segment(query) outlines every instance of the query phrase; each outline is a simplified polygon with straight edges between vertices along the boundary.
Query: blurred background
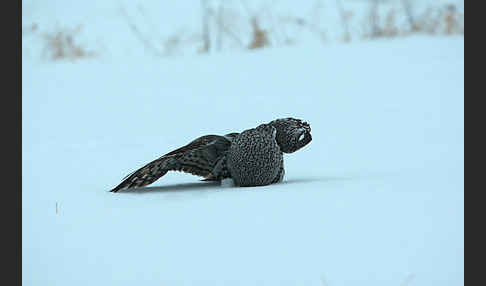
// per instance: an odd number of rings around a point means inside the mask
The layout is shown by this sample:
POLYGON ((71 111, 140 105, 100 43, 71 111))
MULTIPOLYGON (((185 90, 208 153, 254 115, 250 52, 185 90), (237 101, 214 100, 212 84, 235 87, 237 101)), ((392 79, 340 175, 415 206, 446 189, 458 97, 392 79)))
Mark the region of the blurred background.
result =
POLYGON ((97 57, 109 57, 118 55, 131 56, 142 54, 164 57, 262 49, 311 43, 315 45, 325 45, 341 42, 352 42, 385 38, 389 39, 409 36, 415 34, 435 36, 444 35, 464 35, 464 0, 313 0, 295 2, 288 0, 256 0, 145 1, 67 1, 57 0, 42 1, 22 0, 22 55, 29 58, 49 60, 72 60, 97 57))

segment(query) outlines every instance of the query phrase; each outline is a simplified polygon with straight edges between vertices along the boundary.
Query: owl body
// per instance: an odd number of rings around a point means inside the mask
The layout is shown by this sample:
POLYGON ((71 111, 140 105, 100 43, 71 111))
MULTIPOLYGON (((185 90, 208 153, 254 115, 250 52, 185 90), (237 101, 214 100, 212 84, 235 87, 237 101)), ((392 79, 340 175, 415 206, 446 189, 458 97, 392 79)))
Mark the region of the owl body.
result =
POLYGON ((275 139, 275 128, 272 127, 268 130, 256 128, 244 131, 234 139, 229 149, 227 156, 227 164, 230 175, 233 180, 235 185, 240 186, 259 186, 271 184, 276 180, 283 166, 283 154, 275 139))

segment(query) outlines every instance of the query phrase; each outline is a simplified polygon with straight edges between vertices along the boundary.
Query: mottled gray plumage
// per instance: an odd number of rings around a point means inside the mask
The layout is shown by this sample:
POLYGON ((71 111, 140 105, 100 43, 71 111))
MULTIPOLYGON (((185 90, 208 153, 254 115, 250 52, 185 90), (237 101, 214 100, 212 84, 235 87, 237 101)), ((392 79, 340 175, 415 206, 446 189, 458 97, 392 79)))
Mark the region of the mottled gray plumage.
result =
POLYGON ((203 177, 207 180, 218 181, 228 178, 232 178, 236 186, 258 186, 281 182, 285 173, 283 162, 283 153, 293 153, 312 141, 310 125, 295 118, 284 118, 275 120, 252 129, 246 130, 241 133, 231 133, 223 136, 215 135, 207 135, 198 138, 188 144, 153 161, 129 175, 117 186, 110 192, 116 192, 120 190, 145 186, 152 183, 170 171, 182 171, 203 177))
POLYGON ((275 139, 276 133, 276 129, 270 125, 262 125, 257 128, 247 130, 243 132, 233 140, 228 153, 226 157, 228 169, 230 173, 235 185, 240 186, 258 186, 272 184, 276 179, 280 171, 283 167, 283 154, 275 139))

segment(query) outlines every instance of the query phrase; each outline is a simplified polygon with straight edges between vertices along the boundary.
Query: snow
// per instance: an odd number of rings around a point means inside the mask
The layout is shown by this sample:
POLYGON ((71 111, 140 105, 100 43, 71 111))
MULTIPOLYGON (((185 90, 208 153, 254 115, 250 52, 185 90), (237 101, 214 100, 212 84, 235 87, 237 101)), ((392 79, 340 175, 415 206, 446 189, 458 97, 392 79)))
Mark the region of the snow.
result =
MULTIPOLYGON (((420 285, 464 285, 464 36, 438 37, 417 36, 398 39, 320 46, 311 43, 252 52, 236 51, 206 56, 191 55, 174 58, 161 58, 138 52, 134 57, 115 54, 72 62, 43 62, 22 50, 22 285, 420 285), (278 118, 298 117, 311 124, 313 141, 301 150, 285 156, 286 175, 283 183, 261 187, 229 188, 183 173, 171 172, 149 187, 122 193, 108 193, 128 173, 202 135, 238 132, 278 118)), ((135 43, 124 48, 136 50, 135 43)))
POLYGON ((235 187, 233 179, 229 178, 225 178, 227 179, 223 179, 220 184, 221 184, 221 187, 228 188, 235 187))

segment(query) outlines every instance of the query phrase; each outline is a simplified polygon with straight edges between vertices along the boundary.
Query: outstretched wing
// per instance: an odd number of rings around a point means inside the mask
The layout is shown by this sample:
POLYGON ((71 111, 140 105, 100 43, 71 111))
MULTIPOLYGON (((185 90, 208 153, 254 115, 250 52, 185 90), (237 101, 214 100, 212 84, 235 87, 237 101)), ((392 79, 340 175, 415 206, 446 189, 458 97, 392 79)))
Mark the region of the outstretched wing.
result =
POLYGON ((229 148, 231 144, 231 138, 227 136, 207 135, 198 138, 186 145, 180 148, 170 152, 151 162, 127 176, 120 184, 109 192, 117 192, 120 190, 138 187, 142 187, 151 184, 164 175, 169 171, 180 171, 207 178, 211 176, 211 173, 217 161, 229 148))

